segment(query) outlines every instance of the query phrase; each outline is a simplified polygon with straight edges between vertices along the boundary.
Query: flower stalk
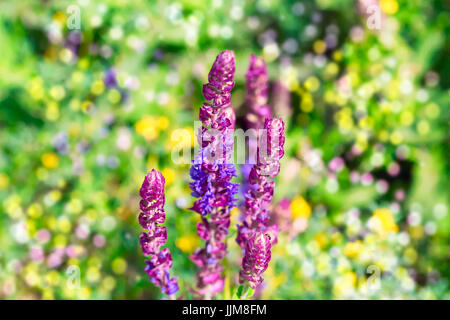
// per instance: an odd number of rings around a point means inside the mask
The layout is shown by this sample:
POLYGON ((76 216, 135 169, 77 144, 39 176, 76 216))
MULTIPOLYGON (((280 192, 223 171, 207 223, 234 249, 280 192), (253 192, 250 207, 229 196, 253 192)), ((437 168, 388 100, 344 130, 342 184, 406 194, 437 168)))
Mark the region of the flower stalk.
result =
POLYGON ((272 236, 272 243, 276 243, 276 237, 277 225, 268 226, 269 218, 269 207, 273 197, 275 183, 273 180, 278 174, 280 170, 280 160, 284 154, 284 144, 285 140, 284 131, 284 122, 280 119, 266 119, 264 127, 268 142, 264 145, 264 135, 259 139, 257 163, 252 168, 249 175, 249 182, 250 186, 245 198, 245 216, 242 222, 238 227, 237 243, 244 249, 247 241, 254 231, 268 231, 272 236))
POLYGON ((193 196, 199 198, 194 203, 192 210, 200 214, 201 220, 197 226, 198 235, 205 241, 204 247, 198 249, 192 254, 191 259, 200 269, 197 275, 197 289, 192 291, 196 294, 201 295, 205 299, 211 299, 224 288, 223 266, 221 262, 227 252, 226 238, 228 234, 230 223, 230 211, 234 204, 238 185, 230 181, 236 174, 234 165, 231 161, 231 155, 233 147, 234 112, 230 105, 231 91, 234 86, 235 59, 233 51, 223 51, 217 57, 209 73, 208 83, 203 86, 203 95, 208 102, 203 103, 199 116, 202 122, 202 126, 198 134, 200 149, 199 153, 194 160, 190 173, 193 180, 190 184, 193 196))
POLYGON ((159 225, 164 223, 166 217, 164 209, 165 199, 164 189, 165 181, 164 176, 159 172, 154 169, 146 175, 140 190, 141 199, 140 204, 139 224, 147 231, 141 233, 140 242, 142 251, 145 256, 151 256, 150 259, 145 261, 146 265, 145 270, 149 277, 152 283, 161 288, 161 292, 167 294, 171 299, 175 299, 175 293, 179 290, 177 277, 170 277, 169 271, 172 266, 173 262, 169 248, 160 249, 167 242, 167 232, 166 227, 159 225))

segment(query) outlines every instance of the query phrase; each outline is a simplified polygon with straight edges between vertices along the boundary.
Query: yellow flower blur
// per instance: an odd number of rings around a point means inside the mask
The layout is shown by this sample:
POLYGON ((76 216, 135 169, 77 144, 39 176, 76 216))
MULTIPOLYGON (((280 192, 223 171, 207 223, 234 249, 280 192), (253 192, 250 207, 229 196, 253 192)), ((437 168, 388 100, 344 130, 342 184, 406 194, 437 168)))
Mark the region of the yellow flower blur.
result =
POLYGON ((296 196, 292 201, 290 205, 290 209, 292 213, 292 218, 295 219, 299 218, 308 219, 310 216, 312 211, 310 206, 306 200, 301 196, 296 196))

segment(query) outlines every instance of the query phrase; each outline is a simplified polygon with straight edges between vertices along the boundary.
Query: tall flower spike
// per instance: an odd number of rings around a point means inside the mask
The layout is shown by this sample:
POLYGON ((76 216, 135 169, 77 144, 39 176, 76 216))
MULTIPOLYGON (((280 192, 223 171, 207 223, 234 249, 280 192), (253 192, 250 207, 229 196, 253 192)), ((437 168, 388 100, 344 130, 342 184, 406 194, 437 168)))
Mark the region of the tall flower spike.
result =
POLYGON ((249 68, 246 74, 246 100, 245 98, 246 105, 249 109, 246 118, 249 128, 260 129, 263 127, 265 118, 271 118, 271 110, 267 104, 268 100, 268 90, 269 82, 267 72, 267 68, 264 60, 251 54, 250 57, 250 63, 249 68))
POLYGON ((221 263, 227 252, 226 239, 230 223, 230 210, 235 204, 235 195, 237 191, 237 184, 230 182, 236 174, 234 165, 231 161, 231 155, 233 147, 233 131, 235 123, 234 111, 230 106, 231 91, 234 85, 235 60, 233 51, 223 51, 217 57, 210 71, 208 78, 209 82, 203 86, 203 95, 208 102, 203 103, 199 116, 203 124, 198 136, 200 151, 194 160, 190 173, 193 180, 190 184, 193 196, 198 198, 191 209, 201 215, 201 221, 197 226, 197 231, 200 237, 205 240, 205 246, 196 250, 192 255, 191 260, 201 269, 197 275, 197 289, 193 292, 200 295, 207 299, 213 298, 216 293, 222 291, 224 283, 223 270, 221 263))
POLYGON ((148 232, 142 232, 140 238, 140 242, 143 254, 147 256, 152 255, 150 259, 145 261, 146 265, 145 270, 149 277, 151 282, 160 287, 162 292, 174 298, 174 294, 178 291, 177 277, 170 278, 169 271, 173 264, 172 257, 168 248, 160 249, 166 243, 167 237, 167 231, 165 227, 158 225, 165 222, 165 214, 164 207, 165 201, 164 188, 165 180, 163 176, 160 172, 154 169, 146 175, 140 190, 141 199, 140 204, 141 213, 139 215, 139 224, 148 232))
POLYGON ((245 250, 248 239, 255 233, 261 231, 271 235, 271 241, 274 245, 277 240, 277 225, 269 226, 269 207, 273 197, 275 183, 273 179, 278 175, 280 168, 280 160, 284 154, 284 144, 285 140, 284 131, 284 122, 280 119, 266 119, 264 126, 266 136, 263 135, 259 140, 257 162, 252 168, 249 175, 249 189, 245 197, 245 216, 241 225, 238 225, 237 243, 245 250))
MULTIPOLYGON (((268 100, 268 94, 269 80, 267 72, 267 68, 264 59, 255 56, 251 53, 249 66, 245 75, 246 77, 246 93, 245 104, 248 110, 245 118, 248 129, 254 129, 254 131, 248 131, 251 135, 248 141, 249 157, 246 164, 242 165, 241 168, 242 179, 241 188, 242 195, 245 197, 249 189, 249 185, 248 180, 251 169, 254 163, 257 150, 257 141, 259 138, 259 129, 263 129, 265 118, 272 118, 271 111, 267 104, 268 100)), ((245 215, 241 215, 241 220, 245 218, 245 215)))
POLYGON ((246 244, 245 255, 242 262, 242 267, 239 274, 240 283, 244 283, 247 279, 251 288, 255 289, 257 287, 262 283, 263 279, 262 275, 267 268, 271 258, 271 243, 270 236, 263 232, 258 232, 253 234, 246 244))

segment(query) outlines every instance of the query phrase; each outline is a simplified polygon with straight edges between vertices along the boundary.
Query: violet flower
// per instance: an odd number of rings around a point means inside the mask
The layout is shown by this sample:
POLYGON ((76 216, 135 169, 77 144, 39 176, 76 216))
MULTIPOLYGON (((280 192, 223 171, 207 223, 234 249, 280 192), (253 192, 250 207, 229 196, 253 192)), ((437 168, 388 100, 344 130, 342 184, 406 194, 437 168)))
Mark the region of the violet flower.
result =
POLYGON ((172 257, 168 248, 160 249, 166 243, 167 237, 167 231, 165 227, 159 225, 165 222, 165 213, 164 209, 165 199, 164 188, 165 180, 163 176, 160 172, 154 169, 146 175, 140 190, 140 195, 142 199, 140 202, 141 213, 139 215, 139 224, 148 232, 142 232, 140 238, 140 242, 143 254, 147 256, 153 255, 150 259, 145 261, 147 266, 145 270, 153 284, 160 287, 162 292, 174 298, 174 294, 178 291, 177 277, 170 278, 169 270, 172 266, 172 257))
POLYGON ((245 250, 245 255, 242 262, 242 267, 239 274, 240 282, 242 284, 247 280, 251 288, 255 289, 257 287, 262 283, 263 279, 262 275, 267 268, 271 258, 271 240, 269 235, 263 232, 255 232, 247 242, 245 250))
POLYGON ((234 164, 230 161, 233 147, 234 112, 230 106, 231 91, 234 86, 235 59, 233 51, 223 51, 217 57, 209 73, 208 78, 209 82, 203 86, 203 96, 211 102, 204 103, 200 109, 200 119, 203 125, 198 135, 200 150, 194 161, 190 174, 193 180, 190 184, 193 196, 198 198, 191 209, 201 215, 201 221, 197 226, 197 231, 200 237, 205 240, 205 247, 196 250, 190 258, 200 269, 197 278, 197 289, 194 293, 202 295, 207 299, 213 298, 216 293, 222 291, 225 279, 222 275, 223 267, 220 262, 225 256, 227 252, 226 239, 230 223, 230 210, 235 204, 235 195, 237 191, 237 184, 230 182, 236 174, 234 164), (215 130, 215 134, 211 133, 211 129, 215 130))
POLYGON ((245 197, 245 216, 241 225, 238 225, 237 243, 244 249, 249 238, 256 232, 262 231, 270 234, 272 244, 275 244, 277 240, 277 225, 269 226, 269 207, 273 197, 275 183, 273 180, 278 174, 280 170, 280 160, 284 154, 284 144, 285 140, 284 131, 284 122, 280 119, 266 119, 264 126, 267 137, 262 136, 259 140, 257 162, 252 168, 249 175, 249 181, 250 187, 245 197))

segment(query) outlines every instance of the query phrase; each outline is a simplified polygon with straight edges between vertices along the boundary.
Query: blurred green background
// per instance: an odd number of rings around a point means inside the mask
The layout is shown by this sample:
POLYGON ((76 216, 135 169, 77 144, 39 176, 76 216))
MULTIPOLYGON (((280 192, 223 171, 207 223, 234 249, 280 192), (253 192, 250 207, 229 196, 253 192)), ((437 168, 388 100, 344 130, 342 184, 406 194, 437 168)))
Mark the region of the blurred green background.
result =
MULTIPOLYGON (((174 258, 174 269, 186 298, 191 297, 186 288, 193 287, 196 269, 188 257, 196 247, 201 246, 195 227, 198 216, 190 210, 189 165, 174 165, 170 154, 177 142, 170 139, 174 130, 185 129, 193 135, 193 123, 203 100, 200 89, 218 52, 229 48, 236 54, 236 83, 231 99, 238 115, 238 126, 246 111, 244 77, 251 52, 266 59, 271 82, 270 103, 275 114, 286 118, 286 152, 277 181, 272 216, 281 228, 279 243, 272 248, 272 259, 257 299, 337 299, 350 298, 449 299, 450 255, 449 178, 450 33, 449 4, 442 0, 319 0, 315 1, 265 0, 96 1, 2 0, 0 10, 0 299, 160 299, 160 291, 148 282, 138 241, 141 228, 137 222, 140 185, 146 173, 155 167, 166 177, 168 244, 174 258), (381 22, 379 30, 367 28, 367 8, 376 4, 381 22), (80 11, 80 30, 69 30, 67 23, 71 18, 70 4, 80 11), (80 275, 79 287, 73 287, 73 272, 80 275)), ((233 210, 225 291, 217 298, 229 298, 236 285, 241 253, 233 240, 240 209, 233 210)), ((193 148, 194 138, 184 141, 193 148)))

